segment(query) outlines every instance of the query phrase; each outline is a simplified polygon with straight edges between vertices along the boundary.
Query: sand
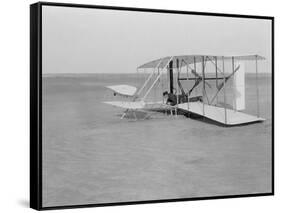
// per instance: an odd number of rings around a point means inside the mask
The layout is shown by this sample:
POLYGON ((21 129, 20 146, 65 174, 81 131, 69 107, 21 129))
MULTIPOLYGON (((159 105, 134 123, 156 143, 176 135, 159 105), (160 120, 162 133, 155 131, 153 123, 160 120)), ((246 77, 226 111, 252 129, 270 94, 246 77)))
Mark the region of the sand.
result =
MULTIPOLYGON (((181 115, 177 117, 170 117, 163 114, 156 114, 152 119, 135 122, 120 119, 121 110, 101 102, 112 100, 112 94, 105 89, 105 85, 124 84, 138 85, 134 75, 122 75, 94 74, 92 75, 62 75, 43 77, 43 206, 71 205, 166 199, 261 193, 271 192, 271 127, 271 75, 265 75, 259 80, 260 96, 260 113, 267 121, 250 125, 227 128, 201 120, 191 119, 181 115)), ((254 78, 251 74, 246 78, 247 88, 247 113, 256 114, 254 78)))

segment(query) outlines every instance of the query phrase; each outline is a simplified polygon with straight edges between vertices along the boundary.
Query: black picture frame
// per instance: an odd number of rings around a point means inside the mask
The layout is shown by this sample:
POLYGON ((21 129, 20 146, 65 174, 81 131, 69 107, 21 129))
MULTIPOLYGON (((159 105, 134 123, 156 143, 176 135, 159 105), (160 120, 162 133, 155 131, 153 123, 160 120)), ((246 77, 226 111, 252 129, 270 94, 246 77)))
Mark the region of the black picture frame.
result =
POLYGON ((155 9, 107 6, 93 5, 45 2, 39 2, 30 5, 30 207, 37 210, 63 209, 72 208, 91 207, 106 206, 123 205, 142 204, 155 203, 172 202, 198 200, 220 199, 261 196, 265 196, 274 195, 274 17, 266 16, 232 14, 214 13, 204 12, 182 11, 155 9), (94 204, 76 205, 58 206, 46 207, 42 206, 42 6, 70 7, 83 8, 88 8, 112 10, 158 13, 183 14, 223 17, 249 18, 254 19, 266 19, 271 21, 271 36, 272 72, 272 147, 272 184, 270 193, 259 193, 235 195, 223 196, 202 197, 175 199, 150 200, 131 202, 126 202, 94 204))

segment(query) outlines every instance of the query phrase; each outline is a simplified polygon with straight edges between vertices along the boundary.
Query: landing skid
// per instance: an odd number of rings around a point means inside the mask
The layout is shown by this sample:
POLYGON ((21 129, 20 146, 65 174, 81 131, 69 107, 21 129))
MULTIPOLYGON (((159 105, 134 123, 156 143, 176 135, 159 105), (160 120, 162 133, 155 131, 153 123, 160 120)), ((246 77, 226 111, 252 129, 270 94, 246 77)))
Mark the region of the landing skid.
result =
POLYGON ((120 119, 122 119, 126 118, 132 121, 134 121, 145 120, 149 118, 153 113, 142 110, 138 110, 129 109, 125 110, 120 119), (140 116, 136 115, 139 113, 143 113, 144 115, 145 116, 140 116))

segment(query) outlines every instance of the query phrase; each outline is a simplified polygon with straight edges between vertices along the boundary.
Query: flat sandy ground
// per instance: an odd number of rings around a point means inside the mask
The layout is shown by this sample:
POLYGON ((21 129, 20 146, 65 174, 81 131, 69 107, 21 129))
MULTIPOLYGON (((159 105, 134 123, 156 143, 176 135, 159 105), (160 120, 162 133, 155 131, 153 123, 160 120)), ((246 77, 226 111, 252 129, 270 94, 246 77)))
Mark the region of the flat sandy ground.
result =
MULTIPOLYGON (((104 86, 124 83, 133 85, 136 81, 129 75, 120 76, 116 75, 92 75, 82 76, 76 75, 72 76, 43 77, 43 206, 71 205, 116 202, 151 200, 246 194, 271 192, 271 130, 272 126, 271 113, 271 75, 265 75, 259 80, 260 96, 260 108, 261 116, 266 118, 266 122, 228 128, 198 120, 191 119, 184 116, 170 117, 163 114, 157 115, 152 119, 135 122, 120 119, 121 110, 102 103, 102 101, 112 100, 112 94, 107 91, 104 86)), ((255 115, 255 91, 253 76, 247 76, 247 111, 255 115)))

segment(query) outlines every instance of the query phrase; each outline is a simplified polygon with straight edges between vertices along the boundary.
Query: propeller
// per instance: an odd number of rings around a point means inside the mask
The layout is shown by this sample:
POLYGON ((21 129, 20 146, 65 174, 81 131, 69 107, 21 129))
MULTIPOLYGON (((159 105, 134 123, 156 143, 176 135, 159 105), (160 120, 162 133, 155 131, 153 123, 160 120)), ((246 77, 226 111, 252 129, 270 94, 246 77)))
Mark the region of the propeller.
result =
POLYGON ((216 98, 218 94, 224 86, 227 81, 239 70, 240 66, 239 64, 234 71, 228 76, 225 78, 225 81, 222 81, 218 86, 217 91, 212 100, 211 101, 211 105, 215 99, 216 98))
POLYGON ((224 82, 225 84, 235 73, 235 72, 239 70, 240 66, 239 64, 238 66, 230 75, 225 78, 225 83, 223 80, 218 86, 218 90, 222 90, 220 89, 224 86, 224 82))
MULTIPOLYGON (((194 73, 195 77, 196 77, 200 79, 200 81, 203 79, 202 76, 199 75, 196 71, 192 69, 191 71, 193 75, 194 73)), ((205 81, 205 84, 208 85, 209 88, 212 88, 210 84, 209 83, 205 81)))

